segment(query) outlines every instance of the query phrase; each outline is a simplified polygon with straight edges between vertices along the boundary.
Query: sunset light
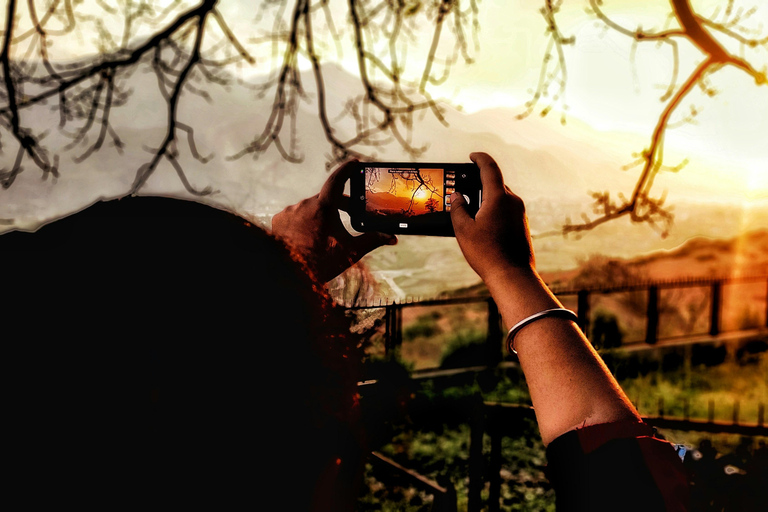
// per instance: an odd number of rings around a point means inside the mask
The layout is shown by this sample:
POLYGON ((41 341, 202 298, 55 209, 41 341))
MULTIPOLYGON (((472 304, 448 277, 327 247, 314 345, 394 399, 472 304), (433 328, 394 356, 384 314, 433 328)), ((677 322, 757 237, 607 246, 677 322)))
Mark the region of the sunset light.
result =
POLYGON ((768 162, 764 161, 760 164, 756 163, 750 167, 747 173, 747 186, 748 190, 747 195, 747 199, 768 199, 768 162))
POLYGON ((768 371, 768 0, 27 0, 6 0, 0 18, 0 246, 6 345, 29 353, 9 359, 20 371, 12 377, 11 444, 19 448, 9 467, 23 498, 100 499, 102 487, 118 498, 161 490, 189 501, 275 502, 277 510, 588 510, 598 512, 621 510, 765 510, 766 502, 768 371), (151 421, 132 421, 132 410, 115 418, 126 382, 150 391, 151 421), (169 337, 202 347, 144 349, 123 354, 122 341, 169 337), (116 339, 95 347, 40 341, 116 339))
POLYGON ((414 200, 420 201, 424 201, 431 195, 429 190, 423 185, 416 184, 415 187, 416 187, 413 196, 414 200))

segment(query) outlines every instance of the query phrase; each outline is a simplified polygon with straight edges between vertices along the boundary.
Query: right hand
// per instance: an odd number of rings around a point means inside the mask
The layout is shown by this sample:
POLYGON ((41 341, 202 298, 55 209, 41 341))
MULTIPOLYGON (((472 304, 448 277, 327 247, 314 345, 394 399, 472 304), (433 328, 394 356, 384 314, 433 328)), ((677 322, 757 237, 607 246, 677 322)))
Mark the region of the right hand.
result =
POLYGON ((466 209, 466 203, 460 194, 454 193, 451 198, 451 218, 457 240, 466 260, 484 281, 496 274, 504 273, 512 268, 535 273, 534 257, 523 200, 504 185, 502 173, 493 158, 484 153, 472 153, 469 158, 477 164, 480 170, 483 192, 483 202, 474 219, 469 214, 466 209))

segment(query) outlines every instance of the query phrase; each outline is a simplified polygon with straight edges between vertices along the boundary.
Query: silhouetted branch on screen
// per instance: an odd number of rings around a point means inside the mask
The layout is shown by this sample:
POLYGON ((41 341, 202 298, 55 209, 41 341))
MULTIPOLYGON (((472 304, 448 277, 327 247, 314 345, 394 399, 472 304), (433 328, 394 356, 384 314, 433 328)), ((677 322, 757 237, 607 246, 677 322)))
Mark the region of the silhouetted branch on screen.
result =
POLYGON ((443 199, 443 195, 434 181, 433 176, 427 173, 423 174, 419 169, 404 168, 400 169, 392 168, 374 168, 366 172, 365 191, 372 194, 385 191, 392 196, 410 199, 408 205, 401 210, 403 214, 412 214, 416 203, 419 198, 423 199, 425 209, 433 212, 437 210, 443 199))

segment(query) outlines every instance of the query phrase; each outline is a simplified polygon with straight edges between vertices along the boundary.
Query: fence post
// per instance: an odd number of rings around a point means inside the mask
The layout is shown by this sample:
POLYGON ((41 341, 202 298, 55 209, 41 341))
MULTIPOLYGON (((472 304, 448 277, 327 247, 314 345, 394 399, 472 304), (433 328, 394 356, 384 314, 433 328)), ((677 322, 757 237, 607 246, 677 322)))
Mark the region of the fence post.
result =
POLYGON ((401 306, 394 304, 386 306, 385 323, 385 355, 387 359, 391 359, 396 356, 397 348, 401 345, 402 339, 402 321, 401 306))
POLYGON ((488 416, 488 430, 491 440, 489 467, 488 471, 489 485, 488 512, 500 512, 501 490, 502 447, 503 430, 502 424, 498 415, 498 411, 490 408, 488 416))
POLYGON ((645 342, 648 344, 656 344, 658 337, 658 330, 659 324, 658 309, 659 291, 657 285, 651 285, 648 290, 647 316, 646 333, 645 342))
POLYGON ((485 424, 485 407, 483 403, 478 403, 473 407, 471 420, 469 452, 469 478, 468 499, 467 512, 478 512, 482 509, 481 492, 484 486, 484 481, 483 440, 485 424))
POLYGON ((764 326, 768 329, 768 278, 766 281, 766 294, 765 307, 765 322, 764 326))
POLYGON ((589 337, 589 320, 590 310, 589 291, 585 290, 578 290, 577 308, 578 324, 584 334, 589 337))
POLYGON ((384 341, 385 357, 389 357, 391 352, 392 338, 392 305, 387 305, 385 308, 385 328, 384 341))
POLYGON ((715 336, 719 334, 720 330, 721 304, 721 281, 713 281, 711 288, 711 299, 710 322, 710 335, 715 336))

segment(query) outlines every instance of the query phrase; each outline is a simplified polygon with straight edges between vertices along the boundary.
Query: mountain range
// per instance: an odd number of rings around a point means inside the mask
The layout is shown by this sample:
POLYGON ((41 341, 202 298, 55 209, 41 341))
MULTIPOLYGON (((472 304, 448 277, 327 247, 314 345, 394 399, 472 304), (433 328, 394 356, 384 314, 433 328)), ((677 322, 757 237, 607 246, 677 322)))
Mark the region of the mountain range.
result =
MULTIPOLYGON (((532 117, 518 120, 519 109, 507 106, 469 113, 447 103, 440 105, 444 124, 428 111, 414 116, 413 145, 426 147, 420 161, 466 162, 471 151, 486 151, 498 161, 510 188, 525 200, 539 267, 549 271, 571 268, 593 253, 623 258, 676 248, 694 237, 727 238, 768 225, 768 198, 744 202, 726 176, 691 157, 692 163, 680 173, 665 173, 656 178, 659 193, 668 188, 668 202, 674 205, 675 223, 666 239, 649 227, 618 219, 576 238, 540 235, 557 231, 568 217, 577 218, 583 213, 592 215, 590 191, 630 192, 638 174, 621 169, 647 141, 637 135, 601 132, 572 117, 564 127, 556 119, 532 117), (707 180, 697 179, 700 171, 711 177, 707 180)), ((317 114, 317 94, 310 72, 301 76, 304 90, 295 124, 295 138, 288 133, 292 121, 286 119, 281 142, 302 157, 297 163, 287 163, 273 146, 264 153, 231 158, 260 134, 269 121, 273 98, 234 83, 226 86, 208 84, 206 97, 185 92, 180 101, 179 120, 194 127, 195 150, 210 158, 205 164, 193 158, 186 132, 178 131, 178 159, 191 186, 201 190, 210 187, 215 193, 198 199, 186 190, 176 170, 163 161, 142 190, 142 194, 193 198, 239 213, 268 227, 272 214, 318 191, 327 177, 325 165, 330 148, 317 114)), ((121 153, 109 143, 80 164, 73 161, 93 140, 93 136, 74 148, 64 149, 71 140, 51 129, 44 142, 61 155, 60 178, 43 182, 38 171, 30 164, 9 190, 0 190, 0 231, 12 229, 34 230, 40 225, 99 200, 128 194, 138 169, 148 162, 165 133, 167 108, 158 92, 153 74, 138 72, 127 78, 124 85, 134 91, 127 107, 113 109, 111 121, 124 146, 121 153)), ((365 259, 370 268, 396 297, 434 293, 437 288, 458 288, 478 279, 463 260, 455 240, 402 236, 397 246, 379 250, 365 259)), ((353 135, 354 117, 340 118, 350 98, 364 93, 359 80, 336 65, 323 67, 326 101, 336 136, 343 140, 353 135)), ((378 159, 390 161, 408 160, 396 143, 373 148, 378 159)), ((25 115, 25 120, 41 127, 50 127, 52 112, 40 110, 25 115)))

